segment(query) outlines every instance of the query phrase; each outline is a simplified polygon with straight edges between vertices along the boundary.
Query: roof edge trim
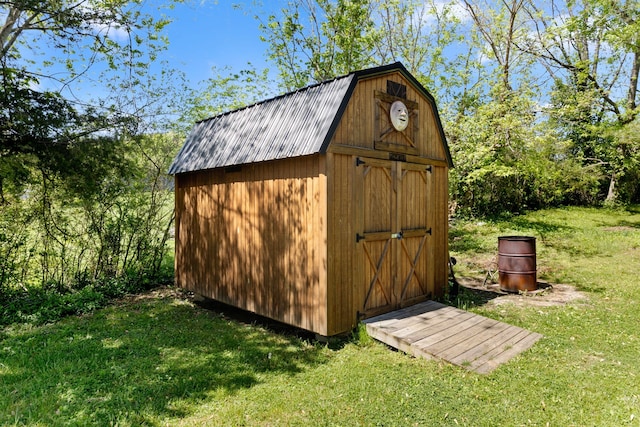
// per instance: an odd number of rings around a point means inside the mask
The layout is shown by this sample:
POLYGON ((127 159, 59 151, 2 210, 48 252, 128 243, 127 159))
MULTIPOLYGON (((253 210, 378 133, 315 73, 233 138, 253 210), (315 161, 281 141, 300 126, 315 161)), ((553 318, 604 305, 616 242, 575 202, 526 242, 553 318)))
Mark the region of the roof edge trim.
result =
POLYGON ((335 116, 332 122, 321 146, 319 152, 322 153, 326 153, 330 143, 340 123, 357 84, 359 79, 355 75, 355 73, 352 73, 346 77, 351 77, 351 81, 343 98, 335 116))

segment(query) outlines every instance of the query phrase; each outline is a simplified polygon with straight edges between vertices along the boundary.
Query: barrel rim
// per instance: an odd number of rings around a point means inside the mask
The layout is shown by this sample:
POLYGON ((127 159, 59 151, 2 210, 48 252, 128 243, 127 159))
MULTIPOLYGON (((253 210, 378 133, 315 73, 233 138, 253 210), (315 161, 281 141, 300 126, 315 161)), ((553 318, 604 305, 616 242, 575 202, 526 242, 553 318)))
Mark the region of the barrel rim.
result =
POLYGON ((498 272, 508 274, 517 275, 530 276, 537 272, 537 269, 533 270, 506 270, 502 269, 498 272))
POLYGON ((516 241, 531 240, 535 240, 536 238, 537 237, 529 236, 501 236, 497 238, 500 240, 509 240, 516 241))

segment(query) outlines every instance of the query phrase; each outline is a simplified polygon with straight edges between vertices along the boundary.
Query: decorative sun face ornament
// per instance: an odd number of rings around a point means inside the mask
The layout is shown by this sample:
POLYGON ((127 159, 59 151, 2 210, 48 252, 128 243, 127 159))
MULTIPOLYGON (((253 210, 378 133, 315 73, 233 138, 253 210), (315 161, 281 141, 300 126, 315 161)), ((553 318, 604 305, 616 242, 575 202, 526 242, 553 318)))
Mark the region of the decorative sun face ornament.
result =
POLYGON ((390 117, 391 123, 396 130, 401 132, 407 128, 409 121, 409 117, 408 110, 404 103, 400 101, 396 101, 392 103, 390 110, 390 117))

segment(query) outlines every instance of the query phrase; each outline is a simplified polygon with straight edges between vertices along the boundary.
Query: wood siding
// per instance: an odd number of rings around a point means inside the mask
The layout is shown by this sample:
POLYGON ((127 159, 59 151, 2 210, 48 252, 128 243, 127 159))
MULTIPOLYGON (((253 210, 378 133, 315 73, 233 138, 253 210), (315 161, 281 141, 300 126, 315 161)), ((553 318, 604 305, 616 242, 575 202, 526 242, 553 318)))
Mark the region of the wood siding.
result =
MULTIPOLYGON (((433 106, 398 72, 387 75, 361 80, 356 87, 341 121, 333 137, 332 144, 345 145, 367 149, 375 149, 375 142, 379 139, 380 127, 383 131, 389 128, 385 113, 380 107, 381 102, 377 100, 376 93, 385 92, 387 79, 407 86, 407 100, 418 104, 417 108, 411 119, 410 127, 405 133, 414 128, 413 132, 417 150, 417 155, 423 158, 446 161, 446 156, 444 146, 438 127, 433 106)), ((409 145, 405 137, 399 132, 392 132, 383 139, 388 143, 407 146, 409 145)))
POLYGON ((347 331, 354 327, 359 317, 368 317, 443 295, 448 282, 447 260, 448 256, 447 203, 447 168, 341 154, 327 154, 328 178, 328 273, 329 333, 335 334, 347 331), (401 233, 403 238, 393 238, 391 235, 401 233))
POLYGON ((195 291, 205 296, 302 328, 326 335, 327 312, 326 277, 326 176, 323 171, 324 163, 319 155, 248 165, 232 170, 220 169, 176 176, 176 279, 178 286, 195 291))
POLYGON ((448 167, 434 166, 432 178, 433 188, 433 202, 431 212, 433 216, 432 252, 433 260, 433 276, 435 283, 434 295, 439 297, 444 295, 445 290, 448 285, 448 262, 449 258, 448 243, 448 215, 449 211, 448 206, 448 167))
POLYGON ((448 164, 432 105, 424 98, 398 73, 359 81, 331 142, 327 156, 328 194, 328 272, 329 332, 335 334, 354 328, 358 317, 367 317, 442 295, 448 283, 448 164), (397 131, 388 132, 388 124, 383 117, 387 112, 380 110, 380 92, 385 90, 387 79, 407 86, 407 103, 413 110, 410 127, 413 145, 397 131), (404 161, 390 160, 390 152, 405 154, 404 161), (376 144, 381 129, 387 132, 384 138, 386 144, 376 144), (392 234, 403 232, 403 239, 392 238, 392 234), (415 148, 414 155, 405 149, 400 145, 415 148))

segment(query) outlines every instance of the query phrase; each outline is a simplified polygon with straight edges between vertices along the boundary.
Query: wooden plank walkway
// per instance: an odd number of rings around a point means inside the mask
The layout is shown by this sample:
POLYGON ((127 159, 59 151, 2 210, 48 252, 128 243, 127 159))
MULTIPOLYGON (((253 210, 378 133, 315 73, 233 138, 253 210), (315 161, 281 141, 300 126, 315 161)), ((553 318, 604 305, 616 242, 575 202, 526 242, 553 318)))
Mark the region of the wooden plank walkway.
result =
POLYGON ((428 301, 364 320, 370 336, 404 352, 418 357, 443 359, 451 363, 479 373, 486 374, 531 347, 542 335, 459 309, 432 301, 428 301))

